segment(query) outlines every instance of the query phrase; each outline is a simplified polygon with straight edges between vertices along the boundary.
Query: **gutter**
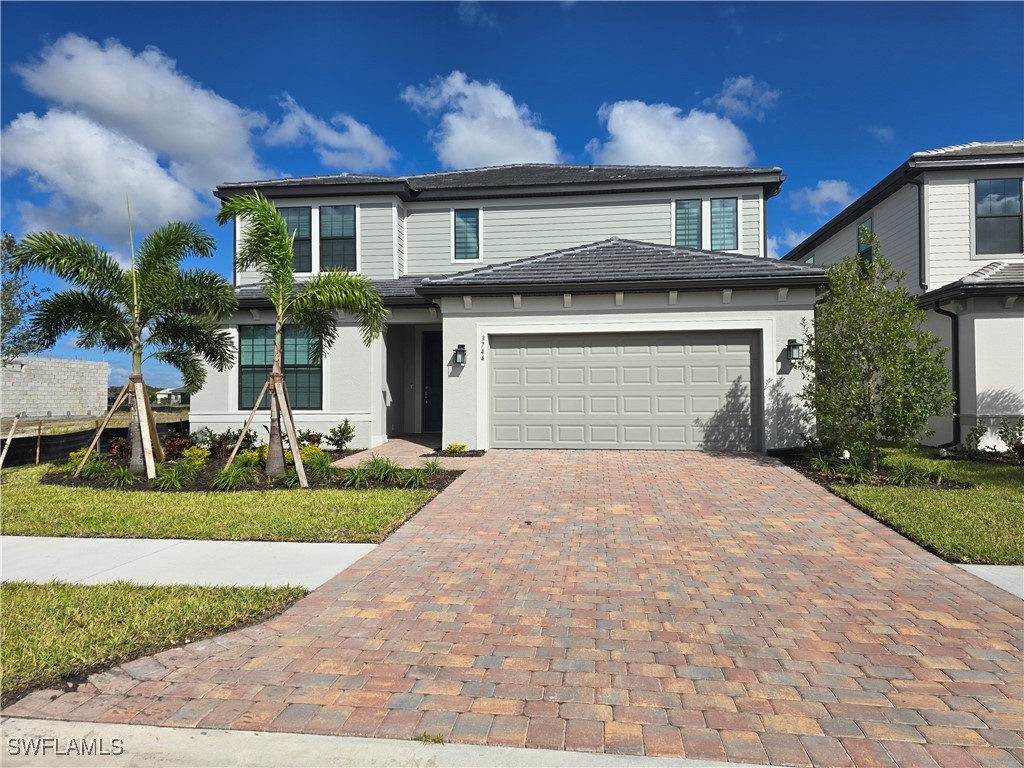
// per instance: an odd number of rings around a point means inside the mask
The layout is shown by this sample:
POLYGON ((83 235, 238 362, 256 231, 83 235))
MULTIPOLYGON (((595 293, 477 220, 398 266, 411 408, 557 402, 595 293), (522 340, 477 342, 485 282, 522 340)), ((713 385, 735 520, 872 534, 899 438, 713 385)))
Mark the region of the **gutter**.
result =
POLYGON ((951 318, 951 348, 952 386, 955 397, 953 419, 953 432, 952 441, 941 445, 940 448, 949 448, 958 446, 961 441, 961 418, 960 414, 961 402, 959 338, 959 316, 955 313, 943 309, 937 300, 932 307, 935 312, 951 318))

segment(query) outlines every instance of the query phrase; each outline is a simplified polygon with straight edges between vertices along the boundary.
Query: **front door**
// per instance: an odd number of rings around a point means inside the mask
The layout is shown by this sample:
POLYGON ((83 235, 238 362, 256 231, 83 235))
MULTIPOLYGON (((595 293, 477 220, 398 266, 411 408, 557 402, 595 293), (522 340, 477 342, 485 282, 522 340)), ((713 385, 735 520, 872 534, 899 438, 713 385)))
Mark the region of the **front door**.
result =
POLYGON ((438 331, 427 331, 422 334, 422 391, 423 395, 422 410, 422 432, 440 432, 442 427, 443 383, 443 368, 442 333, 438 331))

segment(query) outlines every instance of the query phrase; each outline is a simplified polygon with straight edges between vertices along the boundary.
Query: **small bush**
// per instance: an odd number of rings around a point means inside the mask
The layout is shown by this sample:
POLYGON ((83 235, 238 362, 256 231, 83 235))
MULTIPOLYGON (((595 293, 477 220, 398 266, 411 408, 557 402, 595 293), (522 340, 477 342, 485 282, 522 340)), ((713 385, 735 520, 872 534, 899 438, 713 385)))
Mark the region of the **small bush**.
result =
POLYGON ((941 486, 945 478, 946 472, 946 465, 938 461, 932 461, 926 467, 924 476, 927 481, 941 486))
POLYGON ((467 448, 466 444, 453 442, 448 444, 446 448, 446 452, 453 455, 460 455, 466 453, 467 448))
POLYGON ((138 479, 127 466, 117 466, 109 469, 106 480, 109 486, 115 488, 119 488, 134 484, 138 479))
POLYGON ((330 430, 326 439, 328 443, 332 445, 338 450, 344 450, 352 441, 355 435, 355 431, 347 418, 342 423, 330 430))
POLYGON ((196 467, 197 472, 203 468, 207 462, 210 456, 210 450, 196 446, 185 448, 182 457, 182 461, 196 467))
POLYGON ((420 468, 411 468, 404 471, 404 478, 402 482, 403 487, 410 488, 423 488, 426 484, 426 474, 424 470, 420 468))
POLYGON ((108 446, 108 451, 111 456, 118 460, 125 460, 130 458, 131 450, 129 442, 126 438, 117 437, 111 439, 108 446))
POLYGON ((901 460, 893 463, 890 468, 890 479, 896 486, 905 487, 918 484, 919 480, 919 475, 912 463, 906 460, 901 460))
MULTIPOLYGON (((243 431, 229 429, 221 433, 215 433, 206 426, 202 430, 192 433, 190 440, 194 445, 208 449, 215 458, 222 459, 228 456, 241 435, 243 431)), ((256 447, 257 434, 253 429, 247 429, 239 450, 248 450, 256 447)))
POLYGON ((155 482, 156 488, 162 491, 178 491, 188 486, 194 478, 195 474, 192 468, 194 466, 186 462, 183 462, 166 468, 162 467, 155 482))
POLYGON ((849 461, 844 469, 843 474, 851 483, 858 484, 863 483, 873 475, 870 470, 861 460, 854 458, 849 461))
POLYGON ((434 458, 423 462, 422 467, 425 474, 429 477, 435 476, 439 474, 443 471, 443 467, 438 459, 434 458))
POLYGON ((238 454, 231 465, 255 472, 261 467, 261 462, 258 453, 254 451, 245 451, 238 454))
POLYGON ((298 473, 295 467, 288 467, 285 472, 285 473, 281 479, 281 484, 290 489, 298 488, 300 484, 298 473))
POLYGON ((366 469, 361 465, 352 467, 345 467, 340 470, 340 476, 342 485, 347 488, 358 489, 366 488, 369 484, 371 479, 366 469))
POLYGON ((258 473, 254 468, 240 464, 236 461, 226 469, 219 472, 210 485, 214 490, 227 491, 241 490, 259 477, 258 473))
POLYGON ((997 433, 999 438, 1003 443, 1008 451, 1012 451, 1016 450, 1016 446, 1024 441, 1024 415, 1015 422, 1011 422, 1007 418, 1003 417, 1000 422, 1000 426, 997 433))
POLYGON ((980 420, 968 433, 964 441, 964 449, 970 454, 975 454, 980 452, 980 445, 982 440, 987 432, 987 425, 980 420))
POLYGON ((62 469, 70 473, 72 473, 76 471, 79 464, 86 453, 87 448, 84 448, 74 451, 69 454, 67 462, 62 465, 62 469))
POLYGON ((297 437, 300 447, 314 447, 319 448, 324 439, 323 434, 312 430, 298 430, 297 437))
POLYGON ((309 448, 305 448, 300 451, 307 473, 314 477, 326 480, 332 479, 337 475, 337 470, 332 464, 330 457, 320 449, 314 447, 310 452, 309 448))
POLYGON ((82 469, 81 476, 88 480, 105 481, 109 479, 112 469, 109 463, 104 459, 98 458, 89 460, 82 469))
POLYGON ((835 469, 832 459, 822 452, 815 452, 809 459, 809 465, 814 471, 827 475, 834 473, 835 469))
POLYGON ((374 455, 360 464, 372 479, 382 483, 398 483, 403 477, 403 471, 401 467, 391 459, 374 455))
POLYGON ((184 450, 190 445, 190 438, 175 431, 169 431, 161 440, 166 459, 173 460, 180 458, 183 454, 184 450))

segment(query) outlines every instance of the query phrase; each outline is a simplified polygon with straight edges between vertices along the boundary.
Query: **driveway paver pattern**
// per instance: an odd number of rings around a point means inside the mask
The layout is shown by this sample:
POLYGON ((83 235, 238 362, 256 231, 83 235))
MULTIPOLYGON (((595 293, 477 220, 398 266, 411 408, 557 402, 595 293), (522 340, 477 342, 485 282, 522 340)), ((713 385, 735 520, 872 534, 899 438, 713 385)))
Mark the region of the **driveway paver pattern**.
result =
POLYGON ((1017 766, 1024 762, 1024 669, 1022 601, 936 558, 777 462, 755 455, 650 452, 502 451, 475 460, 463 476, 376 550, 277 618, 255 626, 134 661, 92 676, 74 692, 38 691, 5 709, 5 715, 110 722, 406 738, 428 733, 453 742, 726 760, 798 766, 1017 766))

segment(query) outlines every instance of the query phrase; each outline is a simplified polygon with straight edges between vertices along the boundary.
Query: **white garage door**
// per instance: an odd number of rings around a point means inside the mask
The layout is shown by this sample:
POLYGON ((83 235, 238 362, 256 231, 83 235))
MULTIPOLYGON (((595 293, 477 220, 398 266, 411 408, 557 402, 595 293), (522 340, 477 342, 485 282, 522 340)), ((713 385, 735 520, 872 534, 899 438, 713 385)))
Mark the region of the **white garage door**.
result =
POLYGON ((492 448, 619 448, 745 450, 757 449, 750 391, 753 372, 757 371, 753 332, 679 332, 499 336, 491 337, 490 382, 490 443, 492 448))

